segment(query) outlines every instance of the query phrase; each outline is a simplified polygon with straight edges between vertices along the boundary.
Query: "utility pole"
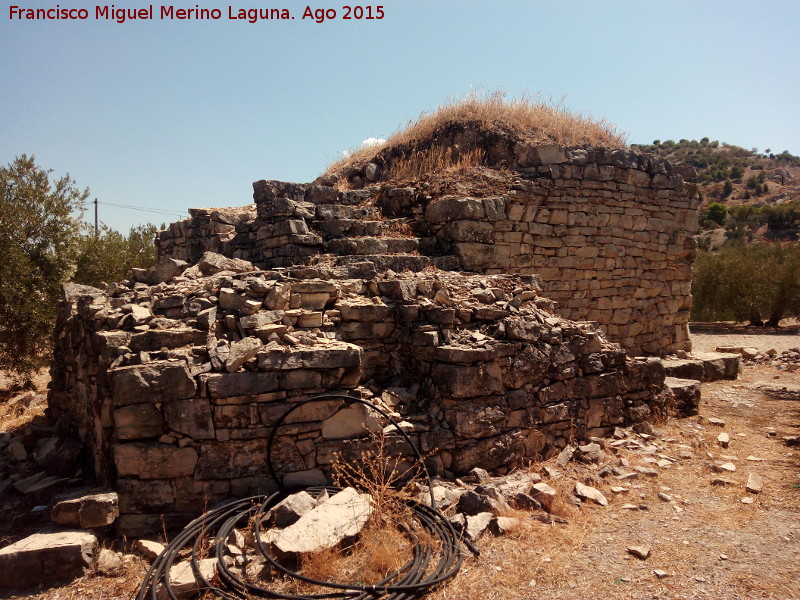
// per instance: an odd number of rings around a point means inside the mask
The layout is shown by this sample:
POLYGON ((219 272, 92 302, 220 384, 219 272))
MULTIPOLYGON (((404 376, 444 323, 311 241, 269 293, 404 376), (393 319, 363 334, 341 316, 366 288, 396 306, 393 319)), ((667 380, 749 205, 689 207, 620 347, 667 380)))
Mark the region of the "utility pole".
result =
POLYGON ((97 239, 98 235, 98 201, 96 197, 94 200, 94 228, 95 236, 97 239))

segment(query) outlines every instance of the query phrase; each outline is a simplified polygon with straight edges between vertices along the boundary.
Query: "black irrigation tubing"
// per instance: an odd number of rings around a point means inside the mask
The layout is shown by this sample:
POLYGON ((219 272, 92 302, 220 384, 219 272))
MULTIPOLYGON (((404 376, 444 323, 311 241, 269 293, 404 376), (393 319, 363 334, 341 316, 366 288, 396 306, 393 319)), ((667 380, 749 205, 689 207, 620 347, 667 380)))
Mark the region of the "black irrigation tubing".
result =
POLYGON ((278 563, 270 554, 261 536, 260 524, 267 513, 291 493, 304 490, 316 498, 324 492, 333 495, 341 490, 332 486, 317 486, 284 488, 270 495, 258 495, 225 504, 207 512, 188 524, 153 562, 140 587, 136 600, 158 600, 165 591, 169 600, 179 600, 169 582, 169 573, 183 549, 191 548, 191 568, 202 591, 227 600, 262 598, 293 600, 353 599, 358 600, 385 598, 389 600, 408 600, 419 597, 456 575, 463 561, 462 542, 477 556, 479 552, 467 539, 463 539, 446 517, 436 508, 432 482, 421 455, 411 439, 388 413, 369 401, 343 394, 321 394, 294 405, 275 422, 267 442, 267 465, 269 473, 276 482, 280 482, 272 462, 272 449, 277 430, 291 413, 309 402, 341 400, 347 406, 358 402, 381 414, 401 434, 412 450, 426 478, 430 492, 430 505, 408 500, 408 506, 421 528, 441 544, 438 561, 431 567, 437 553, 429 543, 422 542, 407 532, 413 543, 410 559, 396 571, 374 585, 346 584, 309 578, 278 563), (245 526, 252 521, 252 533, 258 549, 270 566, 288 577, 331 590, 311 595, 295 595, 272 590, 244 580, 227 566, 224 553, 228 537, 234 529, 245 526), (202 575, 200 567, 200 551, 203 541, 213 539, 212 553, 221 587, 214 585, 202 575))

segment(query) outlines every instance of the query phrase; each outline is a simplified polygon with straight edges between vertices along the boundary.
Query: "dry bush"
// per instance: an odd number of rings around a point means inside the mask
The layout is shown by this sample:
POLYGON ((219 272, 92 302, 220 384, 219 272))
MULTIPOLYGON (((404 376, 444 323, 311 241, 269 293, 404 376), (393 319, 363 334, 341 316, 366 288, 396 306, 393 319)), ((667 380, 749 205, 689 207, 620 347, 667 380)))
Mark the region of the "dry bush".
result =
POLYGON ((407 536, 389 523, 384 523, 378 520, 370 519, 360 534, 358 540, 350 547, 344 550, 340 548, 330 548, 314 553, 307 554, 302 557, 300 572, 303 576, 322 581, 333 581, 361 585, 375 584, 400 568, 411 556, 411 542, 407 536))
MULTIPOLYGON (((422 462, 412 463, 389 455, 385 438, 381 433, 372 435, 374 449, 363 452, 359 461, 346 461, 338 454, 334 463, 332 478, 335 485, 341 488, 353 487, 369 495, 372 503, 372 513, 357 539, 345 548, 336 547, 304 555, 300 563, 300 574, 311 579, 359 585, 376 584, 399 569, 411 558, 414 544, 430 545, 436 549, 439 541, 422 529, 408 504, 414 498, 417 486, 417 474, 422 462)), ((307 584, 300 583, 297 588, 305 593, 309 591, 307 584)))
POLYGON ((426 151, 415 151, 409 155, 401 158, 394 163, 389 172, 389 178, 394 180, 415 179, 422 178, 426 173, 437 172, 459 173, 471 167, 479 166, 483 163, 485 152, 479 148, 460 153, 451 148, 435 146, 426 151))
POLYGON ((417 166, 427 164, 437 164, 442 162, 443 156, 435 156, 428 159, 414 156, 416 147, 423 147, 423 154, 434 150, 424 149, 425 143, 435 138, 437 134, 453 123, 476 125, 481 128, 539 144, 580 145, 584 144, 617 148, 626 147, 625 135, 618 132, 614 126, 601 119, 596 119, 585 113, 573 113, 560 103, 525 96, 519 99, 508 100, 503 92, 488 93, 472 93, 460 99, 454 99, 440 106, 431 113, 423 113, 390 136, 384 144, 362 148, 335 162, 326 169, 325 175, 338 175, 352 168, 364 165, 379 156, 389 154, 393 149, 410 148, 410 158, 399 159, 411 163, 412 171, 418 171, 417 166))

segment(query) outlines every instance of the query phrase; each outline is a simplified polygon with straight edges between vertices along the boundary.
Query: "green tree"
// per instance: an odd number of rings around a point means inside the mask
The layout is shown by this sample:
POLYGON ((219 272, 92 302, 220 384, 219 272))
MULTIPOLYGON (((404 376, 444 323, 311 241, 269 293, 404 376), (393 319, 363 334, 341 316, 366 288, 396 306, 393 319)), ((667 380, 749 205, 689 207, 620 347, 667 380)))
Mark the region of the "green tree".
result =
POLYGON ((726 179, 724 184, 723 187, 723 197, 727 197, 730 196, 733 191, 733 184, 731 180, 730 179, 726 179))
POLYGON ((693 301, 692 318, 699 320, 726 320, 749 321, 754 324, 762 324, 765 317, 770 325, 777 326, 782 317, 800 315, 800 279, 797 274, 800 270, 800 243, 787 245, 775 244, 753 245, 741 243, 725 244, 718 252, 699 251, 694 266, 692 289, 693 301))
POLYGON ((722 204, 714 202, 710 204, 705 213, 705 221, 715 223, 718 225, 724 224, 728 212, 726 207, 722 204))
POLYGON ((131 227, 127 236, 102 224, 97 236, 86 224, 86 233, 80 238, 76 272, 73 281, 85 285, 98 286, 104 283, 116 282, 128 278, 133 267, 147 268, 156 262, 154 238, 158 228, 153 223, 131 227))
POLYGON ((0 368, 7 370, 27 383, 34 371, 46 363, 61 283, 69 280, 74 271, 77 245, 80 231, 80 219, 89 191, 79 189, 69 175, 50 181, 50 171, 37 167, 34 156, 22 155, 0 169, 0 301, 0 368))

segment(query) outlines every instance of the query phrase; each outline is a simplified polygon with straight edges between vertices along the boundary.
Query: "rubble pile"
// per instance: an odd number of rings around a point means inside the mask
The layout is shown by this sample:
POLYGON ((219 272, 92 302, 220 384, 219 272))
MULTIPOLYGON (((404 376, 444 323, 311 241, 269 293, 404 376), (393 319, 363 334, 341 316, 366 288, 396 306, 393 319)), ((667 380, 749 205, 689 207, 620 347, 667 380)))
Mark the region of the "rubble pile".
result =
POLYGON ((778 370, 784 370, 788 372, 796 372, 800 367, 800 348, 792 348, 779 353, 777 350, 771 349, 764 352, 758 352, 742 353, 743 361, 747 364, 753 364, 766 365, 774 368, 778 370))
MULTIPOLYGON (((441 271, 396 274, 389 272, 367 279, 300 279, 289 269, 258 270, 246 262, 206 252, 194 266, 180 265, 170 281, 150 284, 134 280, 111 285, 107 291, 71 285, 65 287, 48 410, 58 429, 84 441, 97 482, 113 486, 119 494, 119 531, 131 534, 147 531, 185 522, 219 499, 274 490, 277 486, 268 473, 266 441, 278 419, 291 408, 319 393, 337 391, 371 399, 387 410, 424 453, 434 452, 429 462, 432 472, 452 477, 476 466, 501 472, 563 449, 568 439, 607 435, 615 426, 643 421, 664 413, 669 394, 664 389, 664 369, 659 359, 630 359, 592 324, 572 322, 547 312, 553 302, 539 295, 540 284, 536 277, 516 275, 464 275, 441 271)), ((284 483, 322 484, 328 477, 336 452, 346 459, 358 456, 389 423, 368 409, 336 400, 307 403, 293 412, 277 432, 270 457, 284 483)), ((407 444, 388 427, 388 445, 396 455, 410 455, 407 444)), ((163 264, 138 278, 153 280, 163 264)))

